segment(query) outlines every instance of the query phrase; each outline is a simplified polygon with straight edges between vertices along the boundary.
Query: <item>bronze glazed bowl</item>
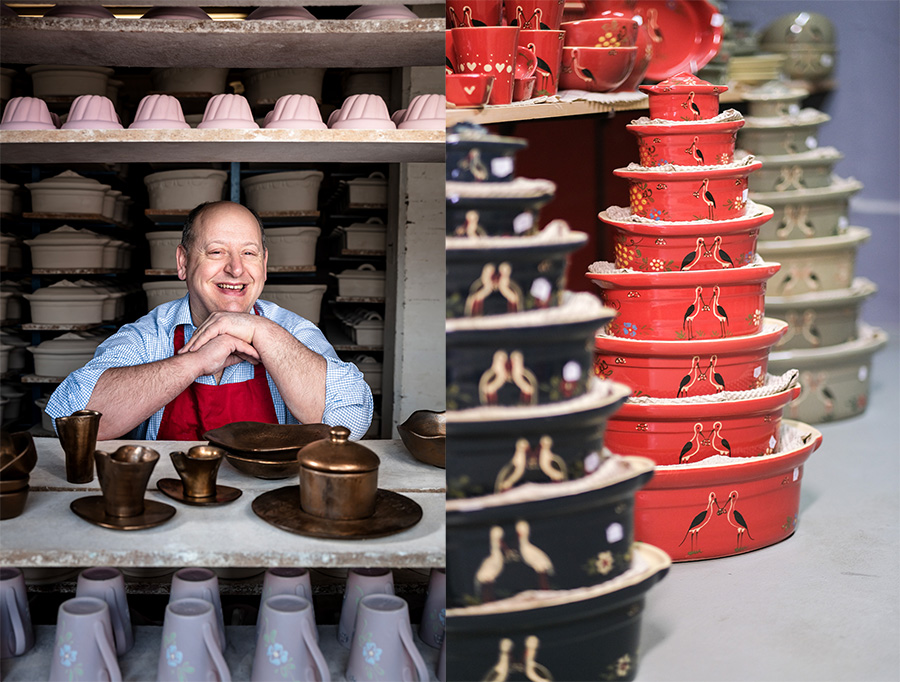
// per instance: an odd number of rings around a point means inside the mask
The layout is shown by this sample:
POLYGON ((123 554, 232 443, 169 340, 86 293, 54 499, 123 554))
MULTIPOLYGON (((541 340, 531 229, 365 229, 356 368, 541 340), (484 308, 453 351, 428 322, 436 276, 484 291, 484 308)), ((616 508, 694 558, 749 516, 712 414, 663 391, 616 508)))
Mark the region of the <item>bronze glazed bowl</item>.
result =
POLYGON ((424 463, 441 468, 445 468, 446 417, 444 411, 418 410, 409 415, 408 419, 397 427, 404 445, 414 458, 424 463))

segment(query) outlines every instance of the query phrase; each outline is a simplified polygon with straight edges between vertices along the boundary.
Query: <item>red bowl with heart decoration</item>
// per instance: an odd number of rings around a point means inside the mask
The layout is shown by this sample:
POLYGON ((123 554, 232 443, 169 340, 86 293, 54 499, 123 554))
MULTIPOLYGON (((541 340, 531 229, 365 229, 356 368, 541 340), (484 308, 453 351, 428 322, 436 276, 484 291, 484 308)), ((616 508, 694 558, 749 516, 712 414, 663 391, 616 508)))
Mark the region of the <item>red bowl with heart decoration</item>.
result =
POLYGON ((713 456, 734 457, 753 457, 771 454, 777 450, 780 439, 780 427, 785 406, 799 395, 801 388, 796 383, 797 371, 792 371, 788 379, 770 377, 770 383, 783 389, 767 395, 757 396, 763 389, 728 393, 728 400, 687 401, 680 399, 627 402, 607 421, 606 444, 612 451, 625 455, 641 455, 654 460, 658 466, 699 462, 713 456))
POLYGON ((572 89, 596 92, 609 92, 623 83, 633 68, 637 54, 637 47, 602 48, 598 47, 564 47, 559 82, 560 89, 572 89))
POLYGON ((733 556, 774 544, 792 536, 798 524, 804 463, 822 443, 822 433, 802 422, 783 420, 780 451, 775 454, 752 458, 710 459, 693 464, 658 466, 652 479, 636 495, 635 520, 635 539, 662 548, 677 562, 733 556))
POLYGON ((626 129, 637 137, 640 166, 649 167, 670 164, 678 166, 707 166, 733 164, 734 160, 737 132, 744 124, 743 120, 716 120, 687 123, 659 124, 655 125, 636 123, 629 124, 626 129))
POLYGON ((565 40, 565 46, 604 47, 608 48, 619 47, 631 47, 636 46, 640 21, 634 17, 622 12, 607 10, 591 18, 561 23, 560 28, 566 33, 565 40))
POLYGON ((446 100, 458 107, 479 107, 485 105, 489 100, 495 78, 486 74, 476 74, 445 74, 446 100))
POLYGON ((748 175, 762 167, 762 163, 750 158, 745 161, 721 166, 708 166, 697 168, 670 166, 647 169, 634 164, 613 171, 616 176, 626 178, 630 184, 629 192, 631 209, 633 214, 658 220, 680 221, 685 220, 726 220, 744 216, 748 195, 748 175))
POLYGON ((598 333, 595 338, 594 371, 599 376, 631 386, 635 395, 662 398, 678 398, 757 388, 765 382, 769 351, 787 331, 787 323, 765 317, 760 333, 749 336, 732 337, 721 339, 700 339, 676 341, 626 339, 598 333))
POLYGON ((611 207, 599 214, 599 219, 611 227, 615 251, 615 266, 619 268, 654 272, 680 270, 717 270, 729 267, 740 267, 750 264, 755 258, 760 227, 772 217, 774 209, 748 201, 745 217, 721 221, 691 221, 685 222, 653 221, 634 217, 629 208, 611 207))
POLYGON ((682 72, 654 85, 642 85, 638 89, 648 94, 650 118, 677 121, 694 121, 713 118, 719 114, 719 95, 729 89, 724 85, 715 85, 699 78, 688 72, 682 72))
POLYGON ((600 296, 606 306, 620 312, 607 326, 607 332, 613 336, 630 339, 653 340, 686 340, 730 338, 755 334, 760 330, 765 303, 766 282, 779 271, 780 263, 768 263, 718 270, 659 272, 645 272, 615 271, 611 263, 594 263, 586 276, 601 289, 600 296))

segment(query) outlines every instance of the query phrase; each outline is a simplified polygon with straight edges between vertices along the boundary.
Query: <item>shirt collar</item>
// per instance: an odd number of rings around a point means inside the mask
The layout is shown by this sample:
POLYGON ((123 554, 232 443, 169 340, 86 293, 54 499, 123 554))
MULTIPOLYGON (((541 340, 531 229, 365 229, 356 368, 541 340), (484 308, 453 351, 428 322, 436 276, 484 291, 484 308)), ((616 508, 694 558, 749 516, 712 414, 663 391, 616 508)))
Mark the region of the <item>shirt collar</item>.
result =
POLYGON ((183 324, 188 326, 191 330, 195 329, 192 319, 189 301, 189 294, 185 294, 185 296, 178 301, 173 320, 173 328, 183 324))

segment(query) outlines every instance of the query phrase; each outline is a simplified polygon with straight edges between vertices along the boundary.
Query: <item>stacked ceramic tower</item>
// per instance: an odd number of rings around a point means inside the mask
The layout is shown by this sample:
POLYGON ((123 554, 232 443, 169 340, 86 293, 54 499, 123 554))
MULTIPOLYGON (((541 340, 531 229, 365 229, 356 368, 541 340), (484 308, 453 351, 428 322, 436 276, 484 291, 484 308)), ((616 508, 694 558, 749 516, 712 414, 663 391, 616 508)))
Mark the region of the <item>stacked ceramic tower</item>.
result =
POLYGON ((874 282, 854 275, 858 248, 871 236, 868 229, 848 224, 848 200, 863 187, 857 180, 839 178, 831 172, 843 155, 835 148, 818 146, 818 127, 830 118, 822 112, 800 106, 808 92, 774 81, 747 94, 749 113, 738 140, 739 147, 763 162, 762 170, 750 178, 750 199, 772 206, 776 214, 760 231, 759 253, 782 262, 782 269, 770 282, 766 301, 768 311, 791 325, 770 358, 773 368, 797 367, 804 390, 788 409, 790 415, 813 424, 863 413, 868 403, 871 356, 887 342, 886 333, 859 321, 860 306, 877 290, 874 282))
POLYGON ((627 386, 597 379, 592 372, 593 335, 615 315, 592 294, 566 292, 567 256, 586 242, 586 235, 573 231, 561 220, 542 226, 539 210, 554 197, 553 182, 515 177, 515 157, 526 141, 488 134, 482 127, 461 124, 449 130, 447 138, 447 551, 447 678, 452 680, 631 679, 636 674, 641 613, 647 590, 666 573, 670 560, 660 549, 633 541, 635 493, 652 476, 653 464, 648 458, 615 456, 602 446, 607 420, 631 393, 627 386))
POLYGON ((765 316, 766 283, 780 271, 779 263, 767 263, 756 253, 759 230, 772 218, 772 209, 748 199, 748 177, 763 165, 751 156, 735 158, 736 134, 745 121, 734 109, 719 113, 718 95, 725 90, 684 72, 654 86, 641 86, 649 95, 650 118, 635 120, 626 128, 638 138, 640 163, 613 172, 629 181, 630 208, 610 207, 599 216, 613 231, 616 263, 592 263, 587 276, 599 286, 602 300, 619 314, 596 338, 595 373, 631 386, 634 394, 609 421, 605 442, 613 452, 651 457, 658 465, 653 479, 637 494, 635 538, 663 547, 676 561, 726 556, 769 545, 791 535, 796 526, 802 465, 822 438, 807 425, 782 419, 785 407, 800 391, 794 369, 775 375, 768 372, 770 349, 789 332, 786 322, 765 316))

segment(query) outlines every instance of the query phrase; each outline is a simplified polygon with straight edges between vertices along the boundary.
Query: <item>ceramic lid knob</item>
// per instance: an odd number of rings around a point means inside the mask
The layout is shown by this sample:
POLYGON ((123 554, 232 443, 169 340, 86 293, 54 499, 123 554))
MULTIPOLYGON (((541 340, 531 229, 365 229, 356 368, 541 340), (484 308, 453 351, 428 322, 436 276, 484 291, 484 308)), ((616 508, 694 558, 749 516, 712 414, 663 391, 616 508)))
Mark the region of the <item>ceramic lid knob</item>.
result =
POLYGON ((349 440, 350 430, 343 426, 331 427, 329 439, 312 442, 301 449, 299 453, 299 459, 301 466, 312 470, 339 474, 348 473, 361 473, 377 470, 380 464, 380 459, 374 452, 360 444, 349 440))

